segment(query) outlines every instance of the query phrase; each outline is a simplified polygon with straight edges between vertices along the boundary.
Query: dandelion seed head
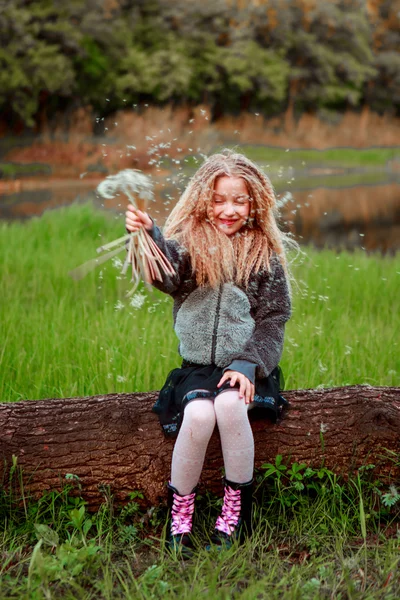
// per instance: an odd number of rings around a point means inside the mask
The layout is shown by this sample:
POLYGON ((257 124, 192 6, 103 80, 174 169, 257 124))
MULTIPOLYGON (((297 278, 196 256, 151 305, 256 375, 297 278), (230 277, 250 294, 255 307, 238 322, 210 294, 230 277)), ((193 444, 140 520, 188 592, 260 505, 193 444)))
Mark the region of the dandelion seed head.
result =
POLYGON ((106 177, 105 180, 100 183, 97 188, 98 193, 104 198, 111 199, 119 192, 123 192, 129 197, 131 193, 136 194, 144 200, 154 200, 153 185, 149 177, 138 170, 130 169, 125 169, 114 175, 106 177))

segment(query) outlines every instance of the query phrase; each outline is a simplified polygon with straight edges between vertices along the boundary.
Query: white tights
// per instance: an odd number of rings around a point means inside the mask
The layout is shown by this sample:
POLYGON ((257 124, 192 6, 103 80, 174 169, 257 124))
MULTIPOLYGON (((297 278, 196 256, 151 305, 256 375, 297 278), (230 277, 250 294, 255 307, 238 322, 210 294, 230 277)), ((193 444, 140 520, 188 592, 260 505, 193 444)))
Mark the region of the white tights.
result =
POLYGON ((247 412, 251 405, 246 405, 244 399, 239 399, 239 390, 229 390, 220 393, 214 401, 211 399, 193 400, 185 407, 183 421, 174 448, 172 460, 171 485, 176 488, 181 495, 188 495, 198 483, 203 466, 206 450, 216 423, 219 429, 225 470, 225 475, 228 480, 238 483, 246 483, 252 479, 254 467, 254 439, 247 412))

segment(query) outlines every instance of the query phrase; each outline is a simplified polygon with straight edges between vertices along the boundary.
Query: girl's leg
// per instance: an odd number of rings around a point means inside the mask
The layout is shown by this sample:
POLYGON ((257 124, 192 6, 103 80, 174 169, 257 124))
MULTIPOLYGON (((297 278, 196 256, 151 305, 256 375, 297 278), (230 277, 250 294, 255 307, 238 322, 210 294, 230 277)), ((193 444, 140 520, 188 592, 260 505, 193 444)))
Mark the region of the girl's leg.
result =
POLYGON ((221 514, 216 521, 214 534, 211 538, 212 542, 219 545, 231 545, 235 538, 241 542, 252 533, 252 482, 254 466, 254 440, 252 430, 248 418, 248 408, 252 405, 246 405, 244 399, 239 399, 239 390, 227 390, 217 396, 214 406, 221 439, 222 450, 224 459, 225 473, 224 499, 221 514))
POLYGON ((191 493, 199 480, 203 465, 207 447, 215 426, 216 420, 213 401, 205 399, 191 401, 185 408, 183 421, 173 450, 171 474, 171 485, 178 491, 180 495, 186 495, 191 493))
POLYGON ((252 479, 254 468, 254 441, 253 434, 248 417, 248 408, 252 405, 246 405, 244 399, 239 399, 239 390, 229 390, 223 392, 216 397, 214 406, 216 417, 221 439, 221 443, 224 461, 226 479, 232 482, 241 483, 247 483, 252 479))

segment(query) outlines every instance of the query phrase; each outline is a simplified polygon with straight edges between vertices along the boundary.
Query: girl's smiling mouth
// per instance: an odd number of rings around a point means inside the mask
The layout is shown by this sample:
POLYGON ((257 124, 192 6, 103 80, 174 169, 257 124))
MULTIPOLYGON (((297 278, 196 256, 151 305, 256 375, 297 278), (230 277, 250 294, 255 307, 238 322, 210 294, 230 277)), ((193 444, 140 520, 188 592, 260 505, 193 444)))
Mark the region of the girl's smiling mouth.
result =
POLYGON ((220 219, 220 222, 225 225, 229 225, 228 226, 232 225, 238 221, 236 220, 230 220, 224 219, 220 219))

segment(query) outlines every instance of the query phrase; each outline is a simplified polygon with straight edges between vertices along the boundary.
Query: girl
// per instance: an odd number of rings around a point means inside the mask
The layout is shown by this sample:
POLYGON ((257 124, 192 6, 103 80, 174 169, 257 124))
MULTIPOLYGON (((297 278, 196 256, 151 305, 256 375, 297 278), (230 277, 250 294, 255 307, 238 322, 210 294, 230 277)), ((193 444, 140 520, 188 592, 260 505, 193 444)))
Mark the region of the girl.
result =
POLYGON ((216 521, 212 542, 216 544, 227 544, 251 534, 252 486, 254 463, 254 441, 247 410, 253 406, 260 407, 275 420, 286 402, 278 393, 283 386, 278 365, 282 353, 285 323, 290 318, 291 308, 284 243, 286 237, 278 228, 276 221, 276 199, 270 181, 258 167, 243 155, 227 150, 208 158, 194 176, 167 220, 163 235, 148 215, 129 205, 126 214, 126 228, 131 233, 144 226, 175 269, 175 276, 164 276, 162 283, 154 282, 154 286, 172 296, 174 324, 183 361, 181 366, 170 373, 154 407, 165 433, 178 436, 173 450, 171 480, 168 485, 170 514, 169 546, 187 551, 193 546, 191 535, 196 488, 202 469, 207 447, 216 423, 220 434, 225 470, 223 511, 216 521))

